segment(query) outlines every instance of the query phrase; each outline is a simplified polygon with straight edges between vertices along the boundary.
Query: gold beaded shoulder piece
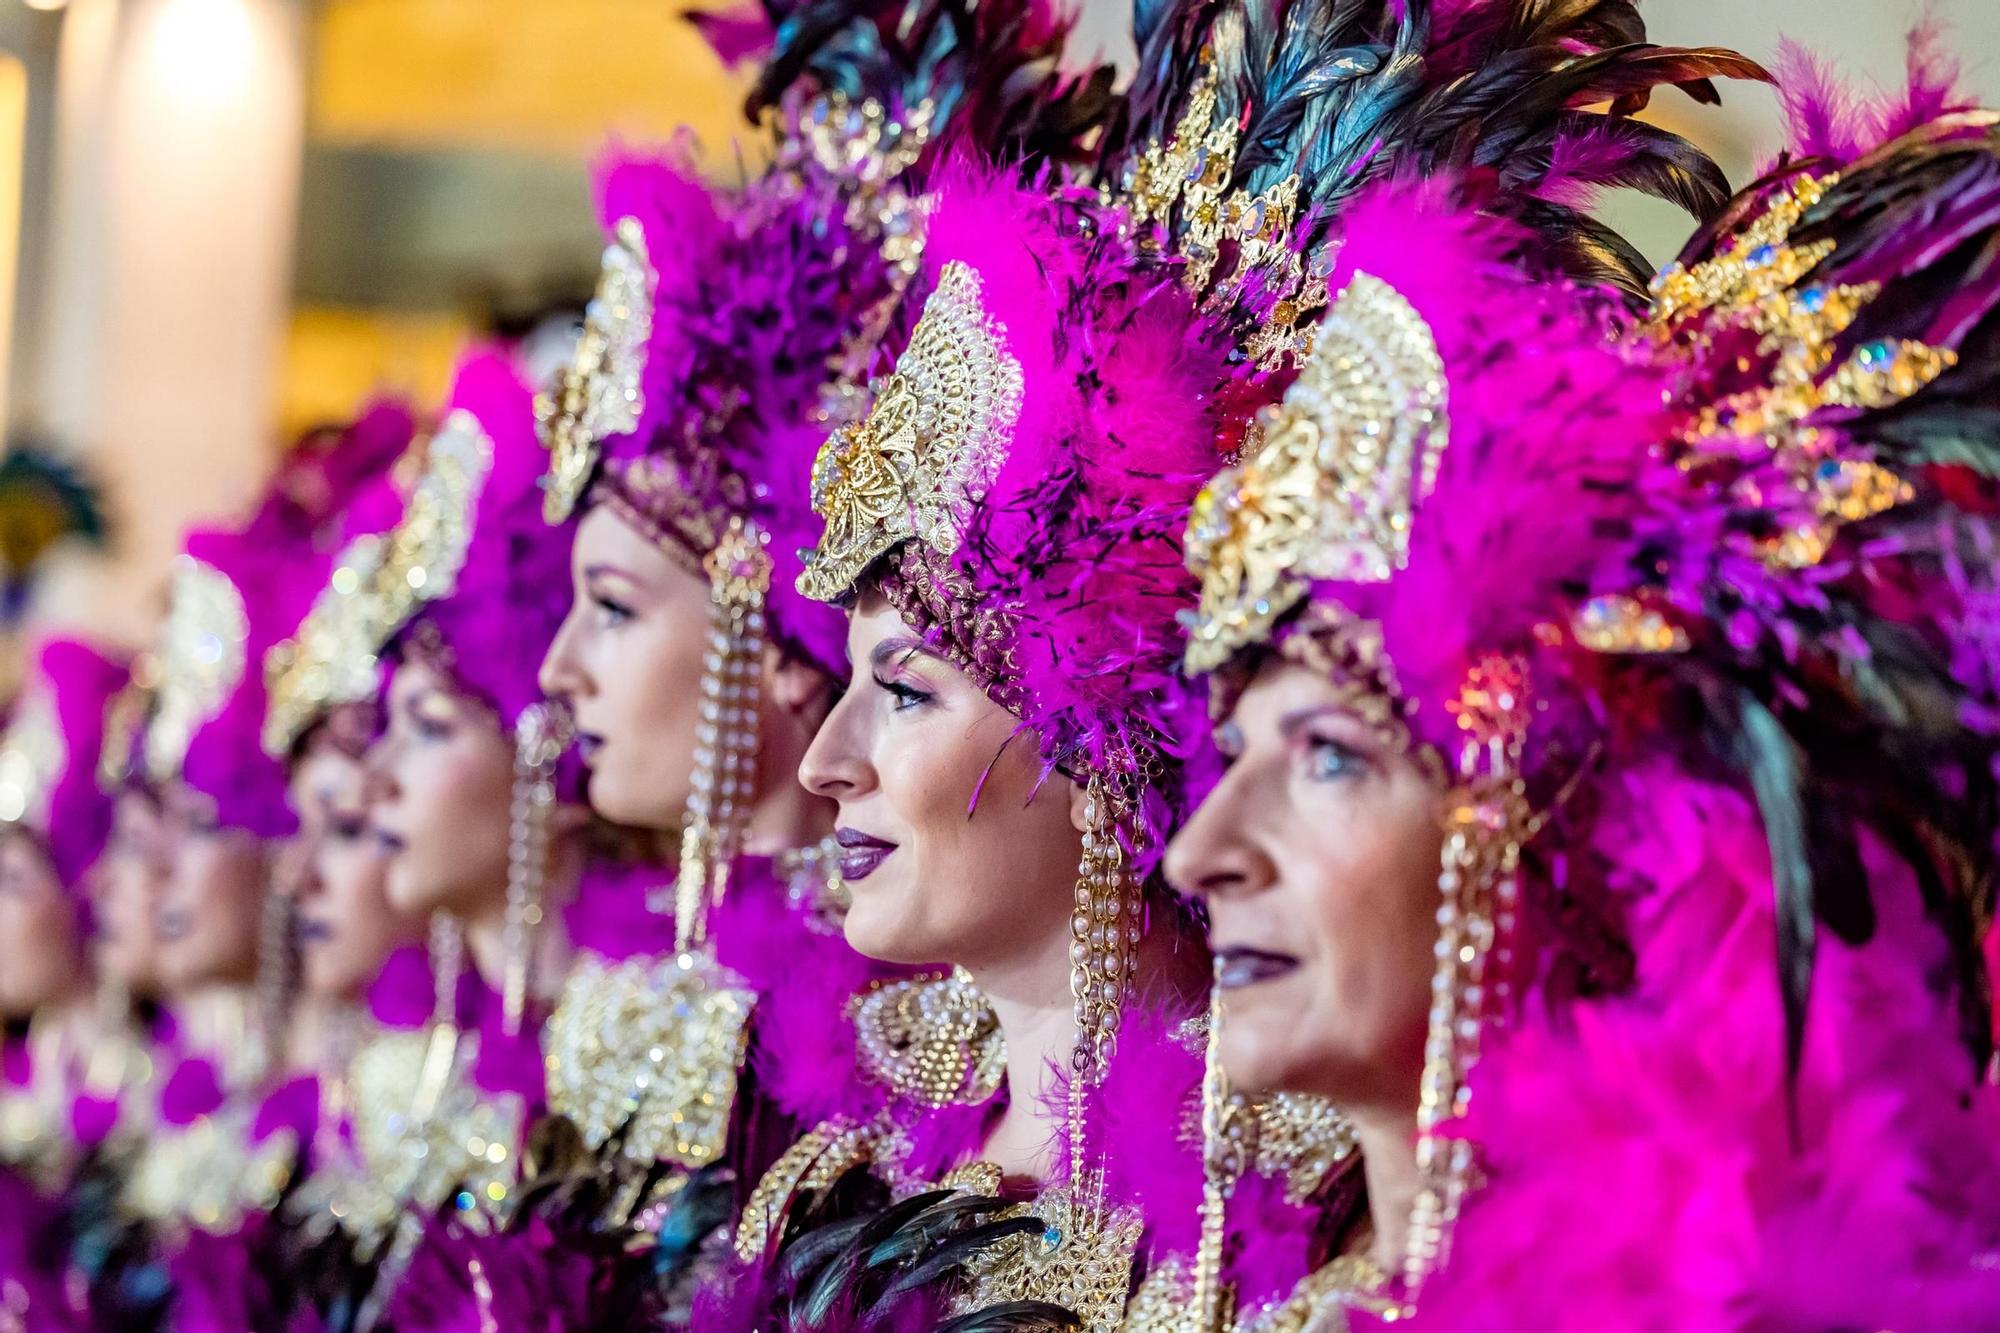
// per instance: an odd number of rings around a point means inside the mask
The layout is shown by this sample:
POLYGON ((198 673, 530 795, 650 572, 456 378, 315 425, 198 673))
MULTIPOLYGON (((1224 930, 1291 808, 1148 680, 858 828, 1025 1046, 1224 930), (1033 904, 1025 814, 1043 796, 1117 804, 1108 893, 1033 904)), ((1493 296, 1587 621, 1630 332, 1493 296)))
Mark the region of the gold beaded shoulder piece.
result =
POLYGON ((694 1169, 716 1160, 725 1146, 756 992, 701 951, 660 958, 636 958, 615 962, 586 957, 572 971, 543 1037, 551 1109, 573 1121, 593 1151, 623 1130, 625 1156, 642 1161, 669 1161, 694 1169))
POLYGON ((972 506, 981 498, 1002 464, 1021 410, 1022 370, 1006 348, 1004 328, 988 315, 982 303, 982 279, 968 264, 947 263, 894 373, 880 386, 867 418, 830 436, 815 460, 811 481, 812 508, 825 522, 819 543, 807 556, 796 586, 803 595, 831 603, 848 593, 869 564, 904 541, 917 540, 945 556, 957 551, 972 506))
POLYGON ((233 1230, 247 1213, 271 1209, 289 1180, 298 1147, 294 1132, 279 1129, 254 1145, 250 1142, 251 1118, 248 1109, 238 1104, 179 1126, 155 1125, 126 1181, 122 1202, 128 1214, 146 1220, 184 1225, 218 1234, 233 1230))
POLYGON ((643 378, 647 342, 651 335, 658 280, 647 251, 643 230, 636 217, 623 217, 616 223, 612 242, 604 252, 598 281, 571 364, 562 372, 552 392, 537 396, 535 408, 540 438, 551 459, 544 481, 544 518, 553 525, 568 518, 589 483, 604 439, 636 430, 644 409, 643 378))
POLYGON ((152 716, 143 740, 145 770, 158 783, 177 777, 196 730, 216 715, 241 680, 245 669, 249 621, 242 596, 230 579, 212 566, 184 553, 174 561, 169 606, 158 649, 158 673, 152 716))
POLYGON ((966 971, 957 967, 949 975, 911 978, 877 985, 857 996, 850 1006, 863 1073, 905 1099, 928 1108, 979 1104, 997 1093, 1006 1070, 1006 1048, 996 1015, 966 971))
POLYGON ((1448 435, 1444 367, 1428 324, 1388 283, 1358 272, 1323 319, 1314 352, 1280 404, 1259 414, 1260 435, 1243 462, 1214 477, 1195 500, 1187 540, 1187 565, 1201 580, 1200 604, 1189 620, 1188 668, 1212 672, 1243 648, 1264 639, 1278 619, 1299 602, 1315 579, 1383 582, 1406 563, 1414 511, 1430 491, 1448 435))

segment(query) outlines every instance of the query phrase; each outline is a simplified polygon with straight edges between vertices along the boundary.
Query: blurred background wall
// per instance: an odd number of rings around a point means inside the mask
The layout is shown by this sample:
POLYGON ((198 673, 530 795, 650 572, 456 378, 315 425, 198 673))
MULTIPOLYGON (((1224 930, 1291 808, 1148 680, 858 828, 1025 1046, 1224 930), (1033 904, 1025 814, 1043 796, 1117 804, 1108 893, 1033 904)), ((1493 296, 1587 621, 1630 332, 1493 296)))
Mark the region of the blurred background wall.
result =
MULTIPOLYGON (((165 568, 184 525, 240 507, 285 441, 385 390, 434 404, 462 340, 483 329, 515 329, 587 295, 600 249, 586 186, 587 159, 608 134, 654 142, 688 124, 715 170, 735 172, 742 78, 719 65, 667 0, 0 0, 0 402, 11 456, 68 460, 102 493, 107 544, 56 550, 25 613, 133 642, 147 635, 165 568)), ((1768 62, 1784 34, 1801 37, 1855 75, 1894 83, 1917 0, 1652 0, 1647 9, 1656 41, 1733 46, 1768 62)), ((1651 114, 1705 144, 1739 182, 1779 144, 1780 122, 1768 89, 1733 86, 1718 110, 1663 96, 1651 114)), ((1934 0, 1977 92, 2000 101, 2000 0, 1934 0)), ((24 559, 53 520, 36 504, 67 502, 60 473, 8 490, 0 461, 0 563, 24 559)), ((1656 259, 1671 254, 1685 225, 1668 210, 1615 200, 1606 209, 1656 259)), ((1129 54, 1124 3, 1087 0, 1080 48, 1129 54)))

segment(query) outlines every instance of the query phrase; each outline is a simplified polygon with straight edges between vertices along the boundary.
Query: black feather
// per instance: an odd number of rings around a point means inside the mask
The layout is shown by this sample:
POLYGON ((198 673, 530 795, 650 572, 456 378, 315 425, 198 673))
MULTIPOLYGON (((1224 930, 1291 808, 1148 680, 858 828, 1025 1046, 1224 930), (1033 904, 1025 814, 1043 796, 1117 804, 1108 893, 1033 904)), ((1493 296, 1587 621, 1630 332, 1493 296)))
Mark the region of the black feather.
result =
POLYGON ((1687 139, 1630 119, 1656 87, 1675 87, 1699 101, 1714 100, 1716 78, 1768 78, 1756 63, 1718 48, 1674 48, 1648 44, 1637 7, 1629 0, 1510 0, 1456 12, 1447 31, 1437 30, 1430 0, 1184 0, 1163 15, 1149 10, 1141 29, 1140 59, 1128 109, 1106 131, 1101 164, 1105 180, 1120 183, 1147 144, 1167 142, 1188 105, 1204 49, 1212 62, 1220 113, 1241 126, 1229 188, 1255 193, 1297 175, 1308 249, 1323 244, 1346 198, 1384 176, 1489 176, 1479 205, 1526 224, 1536 239, 1526 260, 1575 279, 1607 284, 1640 302, 1651 268, 1633 246, 1574 208, 1550 207, 1535 195, 1552 191, 1559 147, 1583 134, 1602 136, 1615 151, 1588 155, 1600 168, 1564 185, 1638 190, 1705 218, 1723 206, 1728 190, 1718 166, 1687 139))

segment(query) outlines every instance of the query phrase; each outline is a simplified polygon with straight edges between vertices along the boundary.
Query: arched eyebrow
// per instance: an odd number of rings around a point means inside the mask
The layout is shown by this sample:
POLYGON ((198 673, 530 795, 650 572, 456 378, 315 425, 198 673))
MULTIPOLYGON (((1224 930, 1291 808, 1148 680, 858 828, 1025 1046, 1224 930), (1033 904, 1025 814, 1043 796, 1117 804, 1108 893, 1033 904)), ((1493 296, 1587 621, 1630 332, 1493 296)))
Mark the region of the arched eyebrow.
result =
POLYGON ((871 666, 878 669, 888 665, 892 659, 900 659, 899 664, 914 656, 924 656, 940 662, 945 660, 922 640, 913 636, 899 635, 886 638, 877 643, 870 653, 871 666))

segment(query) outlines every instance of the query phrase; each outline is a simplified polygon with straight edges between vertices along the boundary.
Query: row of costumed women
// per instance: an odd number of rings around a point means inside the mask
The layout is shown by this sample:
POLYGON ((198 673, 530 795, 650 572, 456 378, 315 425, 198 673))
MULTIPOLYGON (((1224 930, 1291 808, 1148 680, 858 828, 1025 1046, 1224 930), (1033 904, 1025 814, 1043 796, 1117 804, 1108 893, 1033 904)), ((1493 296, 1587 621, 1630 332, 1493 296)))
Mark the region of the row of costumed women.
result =
POLYGON ((1641 112, 1654 92, 1715 101, 1718 81, 1773 78, 1731 51, 1650 45, 1632 0, 1169 0, 1139 8, 1134 79, 1063 69, 1064 25, 1024 0, 770 0, 758 17, 703 20, 725 57, 756 61, 757 167, 701 170, 687 146, 608 153, 596 176, 607 250, 573 361, 550 375, 506 345, 469 351, 434 410, 383 404, 291 451, 247 520, 187 535, 156 646, 129 664, 66 640, 42 648, 0 759, 0 993, 9 1019, 0 1100, 0 1329, 804 1330, 1867 1329, 2000 1329, 2000 1144, 1987 973, 2000 818, 2000 118, 1959 95, 1938 33, 1913 36, 1906 89, 1862 97, 1802 57, 1776 77, 1795 141, 1746 189, 1641 112), (1694 234, 1660 273, 1588 209, 1612 188, 1638 188, 1690 213, 1694 234))

